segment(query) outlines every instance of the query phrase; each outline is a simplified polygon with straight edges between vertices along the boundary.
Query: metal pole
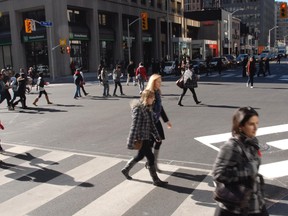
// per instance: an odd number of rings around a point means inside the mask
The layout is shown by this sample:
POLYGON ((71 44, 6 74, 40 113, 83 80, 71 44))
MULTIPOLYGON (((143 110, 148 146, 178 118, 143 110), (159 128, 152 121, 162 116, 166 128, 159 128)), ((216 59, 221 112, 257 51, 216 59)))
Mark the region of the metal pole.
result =
POLYGON ((168 0, 166 0, 166 5, 167 9, 166 13, 167 11, 167 60, 170 60, 170 39, 169 34, 170 36, 169 25, 169 20, 168 5, 168 0))
POLYGON ((52 37, 52 29, 53 28, 49 27, 49 33, 50 41, 51 55, 51 67, 52 77, 52 81, 56 80, 55 79, 54 64, 53 56, 53 52, 52 37))
POLYGON ((127 39, 128 53, 128 59, 130 64, 131 59, 131 55, 130 44, 131 46, 130 41, 130 30, 129 19, 127 19, 127 39))
POLYGON ((231 31, 230 27, 231 21, 231 17, 229 13, 228 15, 228 53, 230 56, 230 42, 231 38, 230 40, 231 36, 231 31))

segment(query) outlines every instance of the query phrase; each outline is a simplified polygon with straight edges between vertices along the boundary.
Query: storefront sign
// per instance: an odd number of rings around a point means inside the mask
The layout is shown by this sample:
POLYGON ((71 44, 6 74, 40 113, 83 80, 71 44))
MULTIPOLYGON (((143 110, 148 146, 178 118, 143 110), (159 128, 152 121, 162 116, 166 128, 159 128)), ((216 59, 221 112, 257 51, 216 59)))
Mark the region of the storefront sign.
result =
POLYGON ((23 40, 25 43, 28 42, 42 41, 46 40, 46 36, 44 35, 33 35, 29 36, 25 35, 23 36, 23 40))
POLYGON ((89 40, 90 39, 88 34, 84 33, 70 33, 69 35, 69 39, 72 40, 89 40))

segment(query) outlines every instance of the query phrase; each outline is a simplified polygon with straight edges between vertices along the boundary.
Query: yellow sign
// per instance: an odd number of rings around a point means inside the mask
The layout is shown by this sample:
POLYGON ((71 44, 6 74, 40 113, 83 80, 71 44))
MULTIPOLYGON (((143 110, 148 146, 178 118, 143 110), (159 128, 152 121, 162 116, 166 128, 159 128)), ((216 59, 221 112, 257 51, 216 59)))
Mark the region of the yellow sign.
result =
POLYGON ((66 46, 66 39, 60 39, 59 42, 60 46, 66 46))

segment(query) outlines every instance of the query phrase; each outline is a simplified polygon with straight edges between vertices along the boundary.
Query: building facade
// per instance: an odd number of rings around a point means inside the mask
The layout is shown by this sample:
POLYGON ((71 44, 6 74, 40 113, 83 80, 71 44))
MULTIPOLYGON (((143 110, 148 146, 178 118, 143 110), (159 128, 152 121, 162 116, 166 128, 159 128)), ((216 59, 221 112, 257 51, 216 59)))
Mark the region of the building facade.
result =
POLYGON ((127 64, 129 57, 136 63, 142 61, 148 64, 153 59, 160 59, 165 58, 169 59, 183 55, 191 55, 191 37, 189 40, 189 30, 200 27, 199 22, 183 17, 184 0, 85 0, 81 1, 75 0, 61 0, 57 1, 51 0, 8 0, 0 2, 0 6, 2 13, 0 20, 0 68, 11 67, 16 71, 32 66, 36 68, 48 68, 47 75, 53 78, 72 73, 71 68, 81 67, 85 71, 96 71, 101 59, 109 68, 118 63, 127 64), (25 33, 24 19, 34 20, 33 33, 25 33), (141 13, 146 13, 148 17, 148 30, 143 30, 141 19, 141 13), (70 46, 69 54, 60 47, 70 46))
MULTIPOLYGON (((251 52, 255 53, 259 52, 264 49, 268 46, 268 40, 269 30, 276 25, 275 12, 275 4, 274 0, 212 0, 185 0, 185 10, 199 10, 213 8, 222 8, 226 10, 233 14, 233 17, 236 17, 249 28, 249 38, 252 37, 251 52), (239 13, 232 13, 236 11, 241 9, 242 11, 239 13)), ((271 46, 274 46, 276 31, 270 31, 271 41, 271 46)), ((241 43, 241 50, 247 50, 251 45, 247 46, 247 43, 241 43)), ((247 38, 247 35, 243 35, 243 38, 247 38)))

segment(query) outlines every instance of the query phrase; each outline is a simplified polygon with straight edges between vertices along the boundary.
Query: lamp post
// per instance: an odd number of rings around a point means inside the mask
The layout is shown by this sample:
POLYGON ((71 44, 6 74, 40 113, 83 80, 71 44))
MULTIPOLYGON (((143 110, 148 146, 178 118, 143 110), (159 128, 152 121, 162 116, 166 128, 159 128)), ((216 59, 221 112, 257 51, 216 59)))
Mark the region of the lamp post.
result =
POLYGON ((271 40, 270 42, 271 38, 271 31, 276 28, 278 28, 278 26, 274 26, 273 28, 269 29, 268 40, 268 49, 270 52, 271 44, 271 40))
POLYGON ((169 22, 169 8, 168 4, 169 4, 168 0, 166 0, 166 5, 167 9, 166 7, 167 11, 166 9, 167 24, 167 60, 170 60, 170 37, 169 22))
POLYGON ((136 19, 130 23, 129 24, 129 19, 127 19, 127 42, 128 50, 128 54, 129 64, 131 60, 131 51, 132 39, 130 37, 130 26, 142 18, 138 18, 136 19))
POLYGON ((232 15, 237 12, 240 11, 245 10, 242 8, 238 8, 240 9, 237 9, 231 13, 228 14, 228 54, 230 54, 231 38, 231 27, 230 27, 232 23, 232 15))

